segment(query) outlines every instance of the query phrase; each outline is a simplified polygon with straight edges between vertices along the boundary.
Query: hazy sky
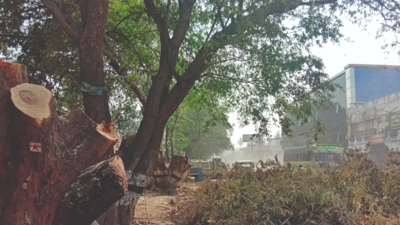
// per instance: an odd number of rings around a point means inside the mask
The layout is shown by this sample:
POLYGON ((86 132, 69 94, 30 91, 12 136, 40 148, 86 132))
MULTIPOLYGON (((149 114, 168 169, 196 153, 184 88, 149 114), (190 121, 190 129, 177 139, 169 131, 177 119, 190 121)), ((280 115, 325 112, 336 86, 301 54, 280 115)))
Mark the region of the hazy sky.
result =
MULTIPOLYGON (((396 65, 400 65, 399 49, 390 48, 383 50, 382 46, 389 41, 394 39, 394 34, 388 34, 383 38, 376 39, 375 36, 376 32, 380 26, 378 21, 375 22, 369 23, 366 31, 356 25, 349 23, 344 23, 343 32, 346 37, 350 39, 349 41, 343 41, 339 44, 335 44, 329 43, 323 46, 322 48, 316 47, 312 50, 314 54, 322 58, 325 65, 325 72, 331 77, 342 71, 347 64, 373 64, 396 65)), ((236 119, 236 114, 232 112, 229 116, 230 123, 234 125, 234 130, 231 139, 232 143, 237 147, 237 143, 243 134, 251 134, 255 132, 254 126, 248 126, 240 128, 236 119)), ((275 133, 281 129, 279 127, 274 127, 271 133, 275 133)))

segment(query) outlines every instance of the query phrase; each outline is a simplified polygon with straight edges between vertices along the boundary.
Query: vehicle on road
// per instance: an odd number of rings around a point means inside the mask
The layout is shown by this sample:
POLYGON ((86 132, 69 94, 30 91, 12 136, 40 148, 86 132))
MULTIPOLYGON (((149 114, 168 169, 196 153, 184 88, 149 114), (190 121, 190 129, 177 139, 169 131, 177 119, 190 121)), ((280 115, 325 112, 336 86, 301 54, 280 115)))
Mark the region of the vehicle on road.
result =
POLYGON ((255 166, 252 160, 237 160, 236 163, 237 164, 241 167, 245 169, 252 170, 254 170, 255 166))
POLYGON ((189 160, 189 162, 192 166, 190 170, 190 176, 197 178, 196 180, 198 180, 200 176, 199 172, 200 170, 197 168, 201 168, 201 174, 202 179, 208 178, 209 177, 212 179, 219 179, 221 178, 228 173, 229 173, 229 169, 227 165, 223 162, 222 163, 221 158, 214 158, 210 161, 196 160, 189 160))
POLYGON ((312 145, 308 146, 303 146, 292 148, 288 148, 284 150, 284 163, 286 164, 290 163, 293 166, 297 167, 301 166, 304 167, 308 164, 315 164, 317 165, 323 163, 328 163, 332 166, 336 166, 335 158, 339 159, 344 157, 344 152, 346 148, 341 146, 327 145, 312 145))

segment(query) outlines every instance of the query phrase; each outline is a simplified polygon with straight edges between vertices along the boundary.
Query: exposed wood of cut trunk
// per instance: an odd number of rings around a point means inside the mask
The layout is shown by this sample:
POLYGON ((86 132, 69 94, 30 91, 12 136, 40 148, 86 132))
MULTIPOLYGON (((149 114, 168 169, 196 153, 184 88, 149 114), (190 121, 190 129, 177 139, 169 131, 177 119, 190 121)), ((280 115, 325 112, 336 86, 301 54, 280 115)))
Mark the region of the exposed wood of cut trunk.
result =
POLYGON ((169 167, 165 167, 165 165, 159 164, 158 168, 154 171, 155 185, 158 190, 163 194, 171 195, 176 194, 176 187, 179 182, 182 178, 183 174, 191 167, 186 156, 173 155, 169 167))
POLYGON ((118 199, 125 195, 127 191, 126 175, 122 160, 117 156, 101 162, 85 169, 77 179, 71 186, 70 190, 66 193, 57 210, 53 225, 60 225, 67 224, 82 225, 89 224, 95 220, 97 216, 101 214, 107 210, 111 204, 115 203, 115 199, 118 199))
POLYGON ((79 109, 73 111, 68 115, 58 118, 56 110, 55 103, 52 96, 48 96, 41 86, 30 84, 25 84, 23 89, 14 87, 28 81, 25 66, 19 64, 0 62, 0 155, 0 224, 14 225, 19 224, 52 224, 54 215, 58 205, 71 184, 81 171, 89 166, 99 162, 117 140, 116 134, 106 129, 97 130, 98 124, 94 123, 88 116, 79 109), (36 107, 38 102, 41 107, 47 107, 50 113, 48 117, 34 118, 38 114, 32 115, 23 107, 36 107), (12 101, 10 91, 19 96, 21 101, 12 101), (50 100, 45 105, 47 96, 50 100), (20 104, 24 104, 22 108, 20 104))

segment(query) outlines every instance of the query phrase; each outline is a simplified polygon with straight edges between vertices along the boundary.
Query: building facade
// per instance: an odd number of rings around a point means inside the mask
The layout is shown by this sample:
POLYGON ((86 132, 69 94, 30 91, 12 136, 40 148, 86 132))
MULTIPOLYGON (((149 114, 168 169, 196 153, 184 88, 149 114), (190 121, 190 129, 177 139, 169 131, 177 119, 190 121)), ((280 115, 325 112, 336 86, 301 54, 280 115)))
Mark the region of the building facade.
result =
POLYGON ((349 147, 363 149, 369 153, 375 161, 376 163, 380 164, 384 163, 386 154, 391 151, 400 151, 400 136, 399 132, 400 128, 400 91, 374 100, 353 106, 348 109, 347 118, 349 138, 348 139, 349 147))
MULTIPOLYGON (((314 119, 321 119, 326 126, 326 138, 319 141, 319 144, 325 144, 342 146, 346 147, 349 146, 349 138, 352 138, 351 131, 349 134, 349 127, 347 123, 347 112, 349 109, 383 97, 393 93, 400 91, 400 66, 375 65, 357 64, 350 64, 345 67, 343 71, 331 78, 332 82, 340 85, 342 88, 335 91, 332 101, 333 105, 329 109, 319 110, 314 114, 314 119)), ((284 148, 303 146, 308 144, 307 138, 301 134, 307 131, 313 127, 315 122, 312 118, 308 124, 301 124, 301 121, 294 121, 295 125, 293 128, 293 137, 289 138, 285 137, 283 144, 284 148)), ((366 132, 373 132, 371 131, 363 131, 366 132)))

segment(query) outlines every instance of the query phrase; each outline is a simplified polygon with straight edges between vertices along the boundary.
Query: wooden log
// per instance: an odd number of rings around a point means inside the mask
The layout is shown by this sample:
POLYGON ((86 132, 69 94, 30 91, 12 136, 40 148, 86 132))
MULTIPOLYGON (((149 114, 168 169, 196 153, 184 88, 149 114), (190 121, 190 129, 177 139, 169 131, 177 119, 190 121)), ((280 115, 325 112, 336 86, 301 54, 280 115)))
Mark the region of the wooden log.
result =
POLYGON ((112 151, 111 147, 118 139, 112 127, 107 124, 99 125, 95 123, 84 113, 79 108, 62 117, 57 116, 56 107, 51 92, 40 86, 32 84, 25 84, 28 80, 25 66, 13 63, 0 62, 0 175, 0 224, 12 225, 17 224, 52 224, 55 212, 58 205, 74 180, 82 170, 93 164, 98 163, 107 152, 112 151))
MULTIPOLYGON (((127 180, 128 186, 128 192, 118 201, 114 204, 102 215, 95 220, 101 225, 107 225, 112 224, 127 225, 134 224, 134 219, 133 221, 135 210, 135 206, 140 197, 142 193, 143 189, 139 189, 135 186, 131 179, 127 180)), ((136 133, 127 133, 123 138, 119 150, 115 153, 121 156, 124 154, 125 150, 131 148, 132 143, 135 138, 136 133)), ((131 177, 131 171, 126 171, 127 177, 131 177)))
POLYGON ((71 186, 70 190, 66 193, 57 210, 53 225, 62 225, 66 224, 85 225, 89 224, 94 221, 97 217, 103 213, 118 199, 125 195, 127 191, 126 175, 123 164, 122 159, 117 156, 101 162, 86 169, 80 174, 75 182, 71 186))
POLYGON ((186 156, 172 155, 171 162, 167 168, 164 163, 158 163, 157 168, 152 175, 155 179, 155 186, 161 194, 171 195, 176 194, 176 187, 178 183, 182 178, 184 173, 191 167, 186 156))
MULTIPOLYGON (((144 189, 144 187, 135 183, 132 174, 127 175, 132 178, 128 180, 128 191, 126 195, 121 198, 118 202, 110 207, 102 216, 97 219, 97 222, 101 225, 117 224, 122 225, 127 225, 134 224, 135 207, 144 189)), ((156 188, 163 194, 171 195, 176 193, 176 186, 181 179, 183 174, 191 167, 186 156, 180 156, 174 155, 172 157, 170 165, 166 168, 165 159, 161 153, 158 155, 157 168, 153 177, 151 183, 155 182, 156 188)), ((135 138, 135 133, 128 134, 124 137, 118 152, 117 155, 123 155, 125 150, 131 147, 131 144, 135 138)), ((127 173, 132 173, 131 171, 127 171, 127 173)))

